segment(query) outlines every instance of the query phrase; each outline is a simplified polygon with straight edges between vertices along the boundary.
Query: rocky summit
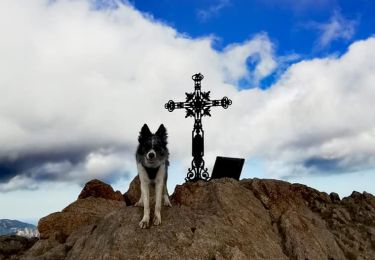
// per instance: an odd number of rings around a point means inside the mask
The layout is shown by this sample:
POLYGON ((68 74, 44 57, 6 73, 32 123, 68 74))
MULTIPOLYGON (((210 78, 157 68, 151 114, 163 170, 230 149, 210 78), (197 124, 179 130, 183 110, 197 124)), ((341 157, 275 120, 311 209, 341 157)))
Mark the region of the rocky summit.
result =
POLYGON ((364 259, 375 259, 375 197, 368 193, 353 192, 351 196, 341 199, 334 193, 329 195, 303 185, 274 180, 246 179, 239 181, 231 179, 221 179, 205 182, 187 183, 177 186, 172 197, 173 208, 162 208, 162 225, 142 230, 138 225, 144 209, 130 205, 140 197, 139 182, 136 178, 130 186, 129 190, 120 200, 113 190, 105 188, 105 192, 96 192, 105 183, 97 183, 86 188, 85 195, 61 211, 42 218, 39 222, 40 240, 24 253, 16 255, 11 259, 193 259, 364 259))

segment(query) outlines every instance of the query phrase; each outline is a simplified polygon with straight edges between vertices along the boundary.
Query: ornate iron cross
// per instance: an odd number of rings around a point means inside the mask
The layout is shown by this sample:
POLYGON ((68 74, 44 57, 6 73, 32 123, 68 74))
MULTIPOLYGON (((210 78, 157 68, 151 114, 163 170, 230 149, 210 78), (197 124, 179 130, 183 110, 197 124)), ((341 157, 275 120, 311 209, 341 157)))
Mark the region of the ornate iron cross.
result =
POLYGON ((187 177, 185 179, 186 181, 209 180, 210 177, 207 168, 205 168, 205 163, 203 159, 204 153, 204 132, 202 126, 202 116, 211 116, 211 107, 218 106, 222 106, 225 110, 233 102, 225 96, 220 100, 210 100, 210 91, 206 92, 201 92, 201 82, 204 77, 201 73, 193 74, 192 78, 194 82, 195 91, 191 93, 186 93, 186 102, 175 102, 170 100, 165 104, 165 108, 171 113, 174 109, 186 109, 186 113, 185 118, 190 117, 194 117, 194 127, 192 133, 192 153, 193 159, 191 163, 191 168, 188 169, 187 177))

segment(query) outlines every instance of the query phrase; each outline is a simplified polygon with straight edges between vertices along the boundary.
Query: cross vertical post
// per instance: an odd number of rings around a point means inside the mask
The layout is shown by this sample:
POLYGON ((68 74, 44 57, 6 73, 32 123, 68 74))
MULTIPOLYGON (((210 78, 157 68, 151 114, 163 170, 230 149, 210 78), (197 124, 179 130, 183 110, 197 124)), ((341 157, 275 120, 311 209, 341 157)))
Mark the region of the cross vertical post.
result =
POLYGON ((203 158, 204 154, 204 133, 202 125, 202 117, 207 116, 211 116, 211 107, 218 106, 222 106, 225 110, 233 102, 225 96, 220 100, 210 100, 210 91, 206 92, 201 92, 201 82, 204 77, 201 73, 193 74, 192 78, 194 82, 194 92, 190 93, 186 93, 186 98, 185 102, 175 102, 170 100, 165 104, 165 108, 170 112, 174 111, 174 109, 185 109, 185 118, 190 117, 194 117, 194 125, 192 133, 192 153, 193 159, 191 163, 191 168, 188 169, 187 177, 184 179, 187 181, 194 181, 203 180, 208 181, 210 177, 208 170, 205 166, 205 162, 203 158))

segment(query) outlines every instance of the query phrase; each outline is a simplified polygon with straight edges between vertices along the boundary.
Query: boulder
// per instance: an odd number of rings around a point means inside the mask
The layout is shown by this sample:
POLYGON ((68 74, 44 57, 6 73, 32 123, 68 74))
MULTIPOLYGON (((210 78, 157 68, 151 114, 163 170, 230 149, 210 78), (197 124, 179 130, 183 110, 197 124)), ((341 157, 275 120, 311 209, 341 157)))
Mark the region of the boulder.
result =
POLYGON ((134 205, 139 200, 141 195, 140 182, 139 176, 137 175, 132 181, 129 186, 129 188, 127 192, 123 194, 124 199, 127 205, 134 205))
POLYGON ((329 195, 333 203, 334 201, 335 203, 340 201, 340 198, 338 194, 334 192, 331 192, 330 195, 329 195))
POLYGON ((125 200, 124 199, 120 191, 115 192, 111 186, 99 180, 95 179, 90 181, 84 186, 84 187, 80 194, 79 193, 78 199, 84 199, 90 197, 101 198, 109 200, 121 201, 125 200))
POLYGON ((120 201, 108 200, 101 198, 90 197, 85 199, 79 199, 65 208, 60 212, 53 213, 39 220, 38 225, 38 229, 40 233, 40 239, 47 239, 51 237, 63 243, 67 237, 74 231, 88 225, 93 224, 107 215, 125 206, 125 203, 120 201))

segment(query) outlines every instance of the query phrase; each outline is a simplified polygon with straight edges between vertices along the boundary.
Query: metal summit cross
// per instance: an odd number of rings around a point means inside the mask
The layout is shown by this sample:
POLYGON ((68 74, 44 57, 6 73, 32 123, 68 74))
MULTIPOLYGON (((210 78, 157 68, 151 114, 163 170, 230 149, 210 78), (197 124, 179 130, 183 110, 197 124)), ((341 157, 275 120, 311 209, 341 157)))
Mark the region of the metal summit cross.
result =
POLYGON ((188 169, 187 177, 184 179, 187 181, 191 181, 204 180, 208 181, 210 177, 207 168, 205 168, 205 163, 203 159, 204 153, 204 132, 202 126, 202 116, 211 116, 211 107, 218 106, 222 106, 225 110, 233 102, 225 96, 220 100, 210 100, 210 91, 206 92, 201 92, 201 82, 204 77, 201 73, 193 74, 192 78, 194 82, 195 91, 191 93, 186 93, 186 102, 175 102, 170 100, 165 104, 165 108, 171 113, 174 109, 186 109, 186 113, 185 118, 190 117, 194 117, 195 121, 192 133, 192 153, 193 159, 191 164, 191 168, 188 169))

